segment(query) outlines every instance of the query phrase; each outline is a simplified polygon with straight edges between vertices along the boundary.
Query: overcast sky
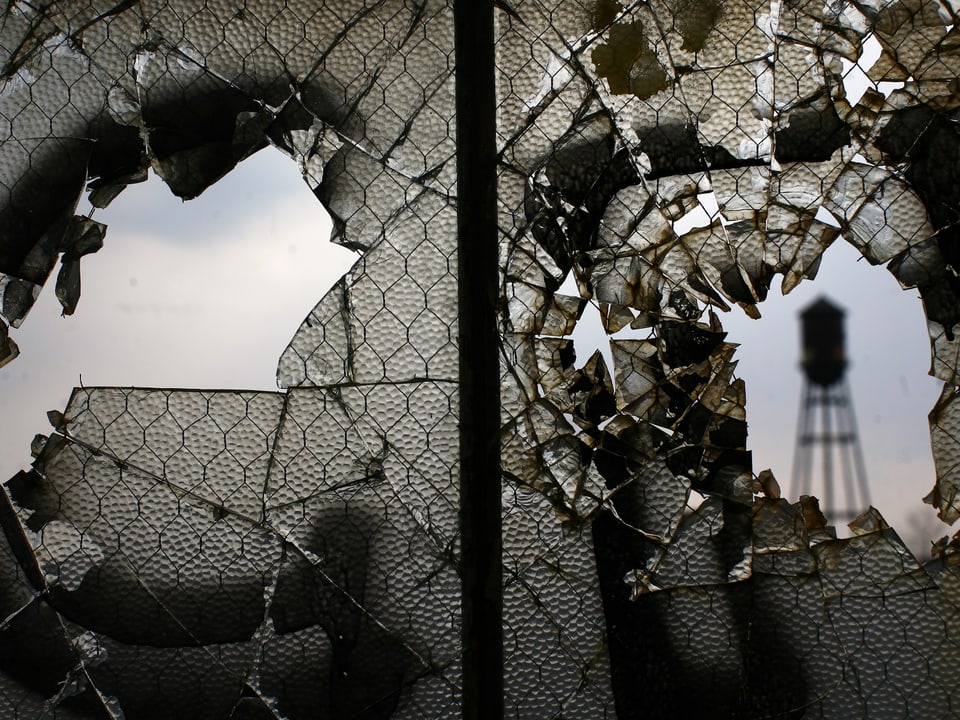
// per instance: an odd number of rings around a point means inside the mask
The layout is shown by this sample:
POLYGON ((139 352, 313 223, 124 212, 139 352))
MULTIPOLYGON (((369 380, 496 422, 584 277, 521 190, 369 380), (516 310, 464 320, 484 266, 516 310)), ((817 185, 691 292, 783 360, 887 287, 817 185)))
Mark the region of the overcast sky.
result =
MULTIPOLYGON (((183 204, 157 179, 127 189, 109 208, 94 215, 109 226, 104 249, 82 260, 83 291, 75 316, 61 319, 51 281, 21 329, 13 331, 22 356, 0 371, 0 476, 7 477, 29 464, 29 442, 35 433, 49 433, 46 410, 63 408, 73 385, 122 385, 232 389, 275 389, 276 361, 301 321, 328 288, 356 260, 356 254, 329 243, 330 222, 288 158, 265 149, 195 200, 183 204)), ((827 253, 816 282, 804 282, 784 299, 776 292, 760 307, 763 319, 749 320, 737 309, 721 318, 731 341, 740 343, 738 375, 746 379, 750 444, 755 456, 754 471, 772 467, 785 493, 789 494, 800 385, 797 312, 822 293, 846 309, 850 378, 874 504, 906 536, 919 518, 938 534, 934 511, 920 502, 934 481, 926 416, 939 393, 939 383, 928 376, 929 349, 921 306, 915 291, 902 291, 887 270, 870 266, 840 239, 827 253)), ((578 348, 578 356, 586 360, 589 348, 578 348)))
POLYGON ((198 198, 183 204, 156 178, 125 190, 105 211, 97 211, 94 218, 109 224, 103 250, 81 260, 82 294, 75 315, 61 318, 52 278, 21 328, 10 331, 22 350, 19 357, 0 371, 0 474, 8 476, 30 462, 29 441, 36 432, 49 433, 46 410, 63 408, 73 385, 115 385, 233 389, 276 389, 276 361, 300 323, 320 298, 357 258, 356 254, 329 243, 330 220, 302 179, 294 162, 274 151, 260 152, 198 198))
POLYGON ((940 392, 941 383, 929 376, 930 358, 926 325, 917 291, 903 291, 886 268, 870 266, 854 248, 839 238, 826 254, 816 280, 802 283, 784 298, 776 289, 760 307, 763 317, 753 321, 737 310, 722 318, 729 340, 740 344, 737 373, 746 383, 750 446, 754 454, 754 471, 772 468, 785 494, 792 494, 791 472, 802 383, 798 313, 822 294, 845 310, 849 386, 855 409, 873 504, 906 536, 922 517, 924 524, 941 535, 949 529, 937 521, 934 509, 920 501, 933 486, 934 476, 927 417, 940 392))

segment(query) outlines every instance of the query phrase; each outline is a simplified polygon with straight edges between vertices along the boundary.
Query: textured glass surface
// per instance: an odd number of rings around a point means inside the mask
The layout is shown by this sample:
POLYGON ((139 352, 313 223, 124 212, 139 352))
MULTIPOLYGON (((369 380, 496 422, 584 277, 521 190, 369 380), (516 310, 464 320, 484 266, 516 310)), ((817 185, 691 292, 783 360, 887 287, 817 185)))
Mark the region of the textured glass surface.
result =
MULTIPOLYGON (((960 516, 956 388, 960 383, 960 177, 957 7, 948 1, 519 0, 498 3, 496 33, 502 450, 504 703, 511 718, 952 718, 960 701, 960 540, 944 538, 925 565, 913 557, 876 510, 866 508, 840 540, 813 498, 782 499, 772 474, 754 475, 747 446, 747 395, 717 311, 738 307, 753 317, 775 281, 785 292, 815 275, 824 249, 840 237, 922 296, 932 348, 932 374, 946 384, 930 418, 937 479, 928 500, 948 523, 960 516), (859 61, 868 42, 881 49, 862 97, 849 103, 842 67, 859 61), (599 351, 576 353, 589 308, 599 317, 599 351)), ((81 259, 102 247, 106 226, 74 213, 83 192, 100 209, 152 169, 180 198, 194 198, 252 153, 269 145, 291 157, 334 221, 334 239, 364 255, 307 316, 279 359, 277 392, 80 387, 33 448, 34 468, 9 480, 0 494, 0 716, 16 718, 454 718, 460 716, 459 417, 458 307, 453 18, 451 2, 80 1, 5 4, 0 28, 0 365, 18 355, 7 328, 21 323, 49 278, 67 315, 81 302, 81 259)))

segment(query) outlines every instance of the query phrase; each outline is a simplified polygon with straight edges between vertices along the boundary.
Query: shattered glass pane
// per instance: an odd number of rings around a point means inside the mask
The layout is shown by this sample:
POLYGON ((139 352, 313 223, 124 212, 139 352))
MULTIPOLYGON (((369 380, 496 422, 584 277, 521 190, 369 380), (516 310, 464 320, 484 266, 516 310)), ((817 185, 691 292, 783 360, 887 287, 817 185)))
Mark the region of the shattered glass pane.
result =
MULTIPOLYGON (((756 318, 774 280, 786 292, 816 275, 823 252, 840 236, 923 298, 932 350, 932 374, 946 384, 929 421, 938 477, 928 500, 948 523, 960 516, 957 492, 960 283, 960 151, 956 9, 936 1, 846 2, 525 0, 498 4, 495 21, 497 98, 504 704, 510 717, 662 717, 947 718, 960 702, 957 539, 943 538, 926 564, 914 558, 876 510, 867 508, 840 540, 813 498, 782 499, 772 473, 754 475, 747 443, 748 397, 720 319, 731 309, 756 318), (599 351, 577 352, 588 315, 599 317, 599 351), (842 73, 855 65, 869 86, 854 99, 842 73), (876 47, 875 63, 856 64, 876 47)), ((279 359, 277 392, 76 388, 66 409, 51 412, 52 433, 33 442, 34 466, 9 480, 0 494, 3 586, 0 632, 0 704, 4 717, 131 718, 460 717, 462 636, 459 471, 460 407, 453 3, 163 1, 117 4, 78 1, 6 4, 0 22, 0 365, 17 358, 14 335, 51 273, 65 315, 82 303, 81 260, 104 246, 105 225, 75 212, 82 193, 101 209, 153 169, 179 198, 193 198, 268 144, 293 159, 334 222, 334 240, 364 255, 307 316, 279 359)))

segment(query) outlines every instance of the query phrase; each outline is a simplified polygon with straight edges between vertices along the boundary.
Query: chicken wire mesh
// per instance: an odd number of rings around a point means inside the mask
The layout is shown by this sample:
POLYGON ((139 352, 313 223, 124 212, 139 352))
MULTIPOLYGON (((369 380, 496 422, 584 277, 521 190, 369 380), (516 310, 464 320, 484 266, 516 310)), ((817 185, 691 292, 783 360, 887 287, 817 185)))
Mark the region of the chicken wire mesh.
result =
MULTIPOLYGON (((952 718, 958 705, 958 557, 947 539, 934 562, 918 563, 875 509, 866 511, 839 540, 812 498, 786 501, 770 473, 753 474, 747 449, 746 394, 717 313, 738 306, 753 315, 777 275, 785 292, 815 274, 823 251, 839 236, 922 295, 932 346, 932 373, 946 383, 930 422, 938 478, 929 499, 948 523, 957 515, 957 221, 960 210, 956 9, 948 2, 526 1, 496 6, 495 55, 500 339, 503 702, 507 716, 528 718, 767 717, 798 718, 952 718), (578 360, 573 336, 589 303, 599 311, 605 350, 578 360), (879 60, 863 70, 871 85, 856 103, 848 102, 843 63, 857 65, 868 42, 880 44, 879 60), (683 219, 705 207, 710 224, 692 228, 683 219)), ((449 2, 8 2, 1 18, 0 289, 5 322, 17 328, 57 263, 56 293, 68 315, 79 301, 81 258, 101 248, 106 227, 74 212, 83 191, 99 209, 153 169, 179 197, 192 198, 267 144, 292 157, 335 222, 334 239, 364 255, 319 302, 280 356, 277 393, 81 387, 51 420, 55 431, 33 443, 34 465, 4 485, 0 699, 5 718, 442 718, 462 713, 461 525, 459 449, 462 415, 459 334, 454 12, 449 2)), ((4 362, 18 353, 3 323, 4 362)))

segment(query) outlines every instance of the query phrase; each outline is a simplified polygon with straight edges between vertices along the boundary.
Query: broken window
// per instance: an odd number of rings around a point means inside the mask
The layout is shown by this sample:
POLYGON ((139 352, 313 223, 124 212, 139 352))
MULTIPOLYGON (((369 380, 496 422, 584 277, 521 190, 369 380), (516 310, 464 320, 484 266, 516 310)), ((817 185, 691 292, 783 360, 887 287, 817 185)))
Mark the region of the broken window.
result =
POLYGON ((829 3, 533 1, 497 4, 492 58, 456 56, 455 19, 466 11, 449 3, 150 2, 79 2, 7 4, 0 27, 0 259, 3 362, 16 359, 16 332, 48 277, 67 315, 81 302, 81 265, 104 244, 105 225, 75 212, 80 194, 102 208, 153 169, 180 198, 194 198, 266 144, 290 156, 334 221, 334 240, 363 255, 306 317, 279 359, 277 391, 78 387, 33 446, 34 466, 8 481, 0 498, 4 584, 0 651, 0 702, 10 717, 145 718, 459 717, 478 690, 473 653, 501 660, 502 692, 492 699, 514 717, 947 717, 957 703, 956 542, 945 538, 934 561, 918 562, 874 509, 867 509, 840 541, 811 497, 788 502, 771 473, 754 474, 747 443, 748 397, 721 319, 734 306, 756 317, 773 281, 787 291, 815 275, 824 249, 840 237, 924 298, 935 375, 946 384, 930 422, 938 478, 928 500, 948 523, 960 515, 956 477, 957 287, 958 141, 954 9, 941 2, 829 3), (500 391, 477 393, 470 318, 486 321, 462 290, 479 278, 479 305, 495 308, 500 391), (497 548, 471 524, 479 508, 461 499, 467 476, 500 506, 496 579, 460 554, 497 548), (476 190, 494 204, 500 274, 457 262, 468 256, 476 190), (500 479, 475 475, 463 442, 495 448, 493 438, 467 435, 499 396, 500 479), (485 589, 496 588, 503 632, 477 636, 473 623, 485 589), (496 173, 496 181, 473 189, 460 152, 496 173), (861 72, 869 85, 857 99, 847 92, 843 73, 861 72))

